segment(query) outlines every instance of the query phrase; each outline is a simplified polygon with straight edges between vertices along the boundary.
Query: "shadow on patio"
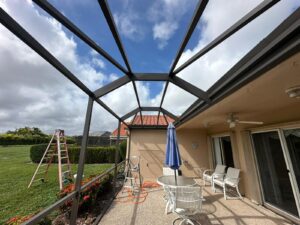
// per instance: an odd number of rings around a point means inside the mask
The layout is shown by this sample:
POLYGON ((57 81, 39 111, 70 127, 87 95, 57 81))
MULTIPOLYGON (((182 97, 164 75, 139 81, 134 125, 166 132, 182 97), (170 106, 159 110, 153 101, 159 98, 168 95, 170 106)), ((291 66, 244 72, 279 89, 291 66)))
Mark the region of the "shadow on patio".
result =
MULTIPOLYGON (((262 224, 266 225, 277 224, 281 225, 286 224, 292 224, 292 223, 269 210, 261 206, 257 206, 245 198, 242 200, 224 200, 223 194, 219 193, 216 194, 211 191, 210 187, 206 186, 203 190, 203 197, 205 198, 202 209, 202 213, 196 216, 195 219, 203 225, 235 224, 239 225, 262 224)), ((171 213, 167 215, 164 214, 165 206, 165 202, 163 198, 164 192, 160 186, 159 188, 146 189, 141 195, 146 197, 141 198, 140 203, 136 204, 131 201, 127 201, 125 197, 124 192, 119 194, 100 222, 99 225, 163 225, 172 224, 173 220, 177 218, 177 215, 171 213)), ((179 222, 174 223, 179 225, 179 222)))

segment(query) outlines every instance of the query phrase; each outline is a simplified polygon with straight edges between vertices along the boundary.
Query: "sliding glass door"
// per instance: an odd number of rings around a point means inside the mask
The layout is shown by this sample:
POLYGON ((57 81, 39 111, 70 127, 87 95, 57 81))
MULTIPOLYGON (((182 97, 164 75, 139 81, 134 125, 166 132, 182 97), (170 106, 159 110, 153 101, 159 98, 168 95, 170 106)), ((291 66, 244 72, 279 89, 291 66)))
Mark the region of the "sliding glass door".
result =
POLYGON ((221 137, 213 137, 213 141, 214 157, 214 163, 215 165, 219 164, 228 166, 229 167, 234 167, 234 162, 233 158, 232 147, 231 143, 230 136, 223 136, 221 137))
POLYGON ((299 194, 299 171, 300 149, 300 130, 277 130, 274 131, 255 133, 252 136, 257 162, 258 169, 263 193, 264 201, 272 205, 273 206, 297 217, 299 216, 299 194))
POLYGON ((297 183, 298 187, 300 187, 300 129, 293 129, 289 130, 285 130, 284 133, 285 138, 291 161, 292 167, 293 165, 293 170, 295 175, 295 179, 297 183))

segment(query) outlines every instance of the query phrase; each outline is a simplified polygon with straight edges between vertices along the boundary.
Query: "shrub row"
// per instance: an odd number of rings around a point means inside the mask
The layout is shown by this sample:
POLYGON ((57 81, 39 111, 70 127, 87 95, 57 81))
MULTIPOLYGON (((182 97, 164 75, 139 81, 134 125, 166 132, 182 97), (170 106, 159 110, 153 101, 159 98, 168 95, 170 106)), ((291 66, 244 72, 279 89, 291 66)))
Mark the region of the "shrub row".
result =
MULTIPOLYGON (((116 148, 115 146, 111 146, 109 147, 88 147, 86 153, 85 163, 91 164, 94 163, 114 163, 115 157, 115 152, 116 148)), ((33 145, 30 150, 30 155, 31 161, 35 163, 39 163, 47 147, 47 144, 40 144, 38 145, 33 145)), ((80 151, 80 147, 79 146, 69 145, 68 148, 69 158, 71 163, 78 163, 80 151)), ((125 159, 126 149, 126 144, 124 149, 124 144, 123 143, 120 147, 120 158, 119 156, 120 161, 124 160, 125 159)))
MULTIPOLYGON (((3 134, 1 135, 0 136, 0 145, 27 145, 38 144, 47 143, 50 141, 51 137, 52 136, 48 136, 30 135, 23 135, 7 134, 3 134)), ((75 143, 75 140, 72 138, 68 137, 67 140, 67 142, 71 144, 75 143)))

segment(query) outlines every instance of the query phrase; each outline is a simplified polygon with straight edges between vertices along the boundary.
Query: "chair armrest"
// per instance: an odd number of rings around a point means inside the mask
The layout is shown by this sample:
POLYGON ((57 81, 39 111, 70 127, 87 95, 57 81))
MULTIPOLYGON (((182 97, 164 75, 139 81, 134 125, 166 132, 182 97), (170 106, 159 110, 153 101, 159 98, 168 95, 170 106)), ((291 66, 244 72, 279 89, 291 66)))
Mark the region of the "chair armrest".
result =
POLYGON ((213 173, 212 176, 213 179, 222 179, 223 181, 225 174, 226 173, 213 173))
POLYGON ((224 181, 227 185, 228 183, 229 182, 234 183, 236 185, 240 184, 239 183, 240 178, 225 178, 224 181))
POLYGON ((204 170, 203 175, 207 175, 208 173, 212 174, 214 170, 208 169, 206 170, 204 170))

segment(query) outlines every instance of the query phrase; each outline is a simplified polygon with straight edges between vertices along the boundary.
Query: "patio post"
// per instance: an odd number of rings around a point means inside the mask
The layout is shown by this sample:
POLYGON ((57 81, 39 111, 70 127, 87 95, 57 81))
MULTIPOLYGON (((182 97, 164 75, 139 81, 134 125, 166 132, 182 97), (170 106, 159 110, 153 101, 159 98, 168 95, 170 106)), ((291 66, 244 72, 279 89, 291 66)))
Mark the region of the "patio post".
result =
POLYGON ((127 147, 128 145, 127 153, 127 157, 128 163, 130 159, 131 147, 131 132, 130 128, 128 133, 129 135, 127 141, 128 139, 128 142, 127 147))
POLYGON ((71 215, 70 223, 71 225, 75 225, 76 223, 77 216, 78 212, 79 200, 80 198, 81 184, 84 168, 85 158, 89 132, 91 120, 93 105, 93 100, 90 96, 89 99, 86 114, 85 123, 84 128, 82 141, 80 154, 79 159, 76 181, 75 186, 75 190, 76 194, 72 204, 71 215))
POLYGON ((118 130, 116 146, 115 157, 115 167, 114 171, 113 186, 113 191, 115 196, 116 188, 116 182, 118 170, 117 166, 118 164, 119 159, 120 143, 119 144, 120 140, 120 132, 121 126, 121 122, 119 119, 118 126, 118 130))

